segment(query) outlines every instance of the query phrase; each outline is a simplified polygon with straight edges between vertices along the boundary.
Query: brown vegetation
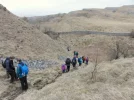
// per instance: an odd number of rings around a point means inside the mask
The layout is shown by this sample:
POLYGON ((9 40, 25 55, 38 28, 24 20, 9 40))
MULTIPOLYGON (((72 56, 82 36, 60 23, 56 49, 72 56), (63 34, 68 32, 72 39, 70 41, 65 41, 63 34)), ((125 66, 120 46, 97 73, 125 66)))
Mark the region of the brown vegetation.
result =
POLYGON ((133 38, 134 38, 134 30, 132 30, 131 34, 130 32, 130 37, 133 38))

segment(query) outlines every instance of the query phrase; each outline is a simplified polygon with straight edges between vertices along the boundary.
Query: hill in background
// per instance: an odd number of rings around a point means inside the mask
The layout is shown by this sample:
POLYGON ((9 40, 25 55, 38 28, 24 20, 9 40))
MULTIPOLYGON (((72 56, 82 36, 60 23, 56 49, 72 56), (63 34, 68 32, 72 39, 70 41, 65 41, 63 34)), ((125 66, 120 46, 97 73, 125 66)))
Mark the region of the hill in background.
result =
POLYGON ((108 7, 104 9, 86 9, 75 11, 70 12, 66 14, 58 14, 54 15, 42 16, 29 17, 27 18, 30 23, 34 24, 40 29, 43 31, 46 30, 43 28, 49 28, 53 31, 59 32, 74 31, 85 31, 89 30, 105 32, 128 32, 132 31, 133 28, 134 30, 134 6, 132 5, 128 6, 116 7, 108 7))

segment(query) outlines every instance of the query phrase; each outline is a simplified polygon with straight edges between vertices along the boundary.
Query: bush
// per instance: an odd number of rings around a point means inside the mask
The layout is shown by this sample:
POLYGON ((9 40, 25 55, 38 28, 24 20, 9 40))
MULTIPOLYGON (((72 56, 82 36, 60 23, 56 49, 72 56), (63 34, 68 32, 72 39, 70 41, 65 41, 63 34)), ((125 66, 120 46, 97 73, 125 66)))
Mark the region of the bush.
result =
POLYGON ((130 55, 132 54, 129 54, 130 46, 131 48, 129 41, 125 39, 121 38, 119 39, 114 42, 113 41, 113 45, 109 46, 109 55, 110 59, 109 57, 110 60, 117 59, 121 58, 119 57, 124 57, 125 58, 129 56, 130 55))
POLYGON ((130 37, 133 38, 134 38, 134 30, 130 33, 130 37))
POLYGON ((27 17, 23 17, 22 19, 27 22, 28 22, 28 18, 27 17))

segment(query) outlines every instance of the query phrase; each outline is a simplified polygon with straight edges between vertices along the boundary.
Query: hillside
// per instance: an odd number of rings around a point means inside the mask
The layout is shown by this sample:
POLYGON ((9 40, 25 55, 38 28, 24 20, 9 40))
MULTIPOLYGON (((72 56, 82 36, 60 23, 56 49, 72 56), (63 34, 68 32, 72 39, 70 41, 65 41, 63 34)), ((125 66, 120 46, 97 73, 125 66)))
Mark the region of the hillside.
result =
POLYGON ((16 81, 12 84, 8 83, 10 79, 7 79, 5 70, 0 64, 0 100, 133 100, 134 98, 134 57, 134 40, 132 37, 120 36, 111 36, 91 34, 63 34, 55 33, 61 31, 82 31, 89 30, 109 32, 130 32, 134 27, 134 6, 129 6, 115 7, 117 8, 110 7, 103 9, 85 9, 71 12, 67 14, 61 14, 45 16, 33 17, 27 19, 25 18, 20 18, 14 15, 4 7, 5 6, 0 5, 0 55, 7 56, 13 56, 21 58, 30 59, 25 61, 29 63, 29 71, 28 78, 29 89, 26 91, 21 91, 20 81, 16 81), (61 65, 65 62, 64 60, 68 57, 73 58, 73 51, 79 51, 79 57, 84 56, 89 58, 89 65, 82 64, 80 68, 77 63, 77 68, 73 69, 71 64, 71 71, 67 73, 62 74, 61 69, 61 65), (96 73, 94 79, 91 79, 94 68, 94 63, 97 62, 97 68, 96 73), (48 30, 52 30, 56 32, 50 32, 44 32, 48 30), (70 47, 71 51, 67 51, 67 47, 70 47), (26 22, 29 21, 30 23, 26 22))
POLYGON ((34 89, 30 89, 17 97, 15 100, 23 100, 25 97, 25 100, 30 100, 28 99, 37 100, 133 100, 134 96, 134 89, 133 91, 134 85, 134 78, 133 80, 134 75, 133 70, 134 72, 134 66, 133 62, 134 58, 130 58, 128 59, 120 59, 116 61, 108 62, 104 62, 99 64, 97 68, 96 81, 93 82, 91 79, 91 73, 93 70, 93 64, 91 63, 87 66, 79 67, 78 70, 75 70, 71 72, 64 74, 56 79, 54 83, 48 85, 39 90, 34 89))
POLYGON ((37 58, 42 59, 57 58, 57 56, 60 52, 60 54, 65 53, 64 49, 61 48, 61 46, 59 46, 57 42, 52 39, 47 35, 46 35, 37 29, 32 25, 31 25, 20 18, 14 15, 10 12, 4 7, 1 4, 0 6, 0 55, 7 56, 14 56, 22 58, 26 58, 37 59, 37 58))
POLYGON ((46 30, 43 28, 49 28, 54 31, 62 32, 69 31, 85 31, 89 30, 107 32, 128 32, 132 31, 133 28, 134 30, 134 6, 132 5, 133 6, 129 6, 115 7, 117 8, 112 7, 108 7, 104 9, 86 9, 75 11, 70 12, 66 14, 60 14, 44 16, 30 17, 28 19, 29 22, 35 24, 36 24, 37 27, 43 31, 46 30))

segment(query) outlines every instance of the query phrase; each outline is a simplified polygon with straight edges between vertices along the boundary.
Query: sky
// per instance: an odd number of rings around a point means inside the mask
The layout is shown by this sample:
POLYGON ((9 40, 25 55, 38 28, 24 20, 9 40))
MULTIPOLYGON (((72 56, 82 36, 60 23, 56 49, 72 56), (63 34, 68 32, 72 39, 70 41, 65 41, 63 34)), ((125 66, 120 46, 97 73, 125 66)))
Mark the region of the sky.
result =
POLYGON ((86 8, 97 8, 114 7, 119 7, 125 5, 134 5, 134 0, 0 0, 0 4, 2 4, 4 6, 10 11, 16 15, 22 17, 26 16, 27 17, 34 16, 38 16, 54 14, 61 13, 67 13, 71 11, 80 10, 86 8))

